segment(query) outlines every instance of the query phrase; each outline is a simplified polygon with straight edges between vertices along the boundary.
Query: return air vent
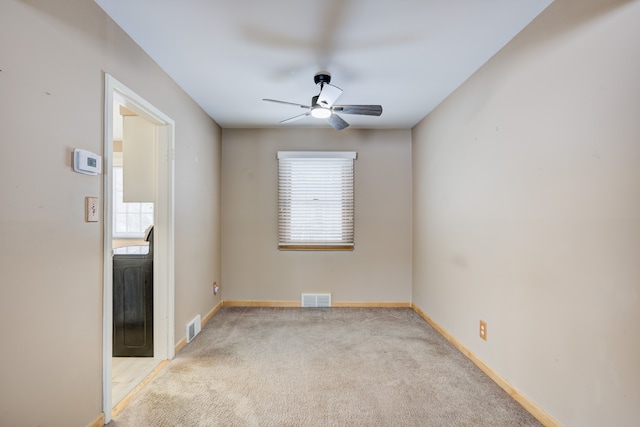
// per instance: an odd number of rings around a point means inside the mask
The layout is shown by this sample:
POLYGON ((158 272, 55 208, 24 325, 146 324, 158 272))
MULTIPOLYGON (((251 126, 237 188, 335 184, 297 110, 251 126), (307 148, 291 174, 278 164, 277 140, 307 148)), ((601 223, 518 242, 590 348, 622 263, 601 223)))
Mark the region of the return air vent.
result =
POLYGON ((309 294, 303 293, 301 299, 301 307, 331 307, 331 293, 323 294, 309 294))
POLYGON ((201 331, 201 317, 199 313, 195 318, 186 325, 186 335, 187 343, 191 342, 196 335, 201 331))

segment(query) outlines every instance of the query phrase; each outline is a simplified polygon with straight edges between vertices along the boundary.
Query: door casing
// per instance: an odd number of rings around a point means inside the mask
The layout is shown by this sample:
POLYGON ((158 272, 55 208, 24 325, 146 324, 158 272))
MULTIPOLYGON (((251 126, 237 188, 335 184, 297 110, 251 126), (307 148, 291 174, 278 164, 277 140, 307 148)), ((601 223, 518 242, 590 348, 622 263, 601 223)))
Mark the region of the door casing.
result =
POLYGON ((174 311, 174 293, 175 289, 174 266, 174 156, 175 122, 140 96, 110 75, 105 72, 104 138, 103 167, 103 273, 103 410, 106 424, 111 420, 112 406, 112 337, 113 307, 112 223, 113 217, 112 183, 113 123, 113 103, 117 102, 132 111, 157 125, 158 134, 157 167, 154 237, 154 345, 154 359, 158 362, 173 358, 175 354, 174 311))

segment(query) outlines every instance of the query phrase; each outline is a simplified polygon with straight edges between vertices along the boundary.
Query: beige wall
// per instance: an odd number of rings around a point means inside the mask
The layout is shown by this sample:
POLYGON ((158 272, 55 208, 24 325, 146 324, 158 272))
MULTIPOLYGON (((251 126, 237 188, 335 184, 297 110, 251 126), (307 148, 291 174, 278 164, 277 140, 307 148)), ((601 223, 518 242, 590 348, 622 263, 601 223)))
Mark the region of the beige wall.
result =
POLYGON ((232 130, 224 129, 222 150, 223 298, 227 300, 280 300, 299 301, 301 292, 331 292, 333 301, 348 302, 409 302, 411 297, 411 158, 409 130, 392 131, 313 129, 232 130), (359 154, 355 164, 355 236, 356 246, 353 252, 322 252, 278 251, 277 246, 277 167, 276 152, 280 150, 354 150, 359 154))
POLYGON ((413 130, 414 210, 413 301, 510 383, 566 426, 637 425, 640 414, 640 141, 640 1, 557 1, 413 130), (488 342, 477 337, 480 318, 488 322, 488 342))
POLYGON ((71 171, 71 150, 78 147, 102 154, 104 86, 104 72, 108 72, 176 121, 175 197, 176 203, 176 341, 184 336, 186 322, 198 312, 205 314, 219 301, 211 295, 211 281, 220 278, 219 218, 220 128, 110 20, 93 1, 67 0, 3 0, 0 4, 0 191, 2 202, 0 217, 0 337, 3 346, 0 367, 0 426, 84 426, 102 413, 102 223, 84 223, 84 196, 99 196, 102 205, 102 177, 76 174, 71 171))
POLYGON ((102 223, 84 223, 84 196, 102 194, 102 178, 71 173, 71 150, 76 147, 102 153, 103 72, 110 73, 176 121, 176 342, 184 335, 184 324, 198 313, 205 314, 220 300, 211 295, 211 281, 221 279, 224 299, 297 300, 301 292, 332 292, 336 301, 407 301, 411 299, 518 389, 567 426, 632 425, 640 418, 640 336, 635 328, 640 322, 640 200, 637 193, 640 176, 640 112, 639 1, 556 1, 538 19, 411 132, 407 131, 319 130, 228 130, 223 133, 91 0, 5 0, 0 3, 0 183, 0 340, 3 344, 0 372, 0 425, 84 426, 102 410, 102 223), (355 252, 279 252, 276 248, 276 150, 325 149, 357 150, 356 245, 355 252), (489 341, 477 338, 478 320, 488 321, 489 341), (220 191, 224 196, 223 233, 220 229, 220 191))

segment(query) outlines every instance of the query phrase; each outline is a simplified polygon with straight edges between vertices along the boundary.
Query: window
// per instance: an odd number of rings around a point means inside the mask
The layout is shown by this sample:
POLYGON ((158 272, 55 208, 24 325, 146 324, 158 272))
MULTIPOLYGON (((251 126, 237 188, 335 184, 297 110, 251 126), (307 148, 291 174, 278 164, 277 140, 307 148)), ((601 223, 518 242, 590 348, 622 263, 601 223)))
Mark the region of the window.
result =
POLYGON ((279 242, 278 247, 282 250, 353 250, 354 242, 354 161, 357 157, 355 152, 278 152, 279 176, 279 242))
POLYGON ((120 238, 143 238, 146 228, 154 223, 154 203, 123 203, 123 166, 113 166, 113 237, 120 238))

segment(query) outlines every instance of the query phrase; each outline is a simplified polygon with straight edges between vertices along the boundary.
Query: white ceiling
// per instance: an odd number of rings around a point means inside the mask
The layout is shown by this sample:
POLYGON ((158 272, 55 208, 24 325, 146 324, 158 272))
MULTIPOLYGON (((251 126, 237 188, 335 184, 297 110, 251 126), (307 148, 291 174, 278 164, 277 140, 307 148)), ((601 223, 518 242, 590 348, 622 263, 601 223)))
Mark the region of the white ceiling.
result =
POLYGON ((332 83, 344 91, 336 104, 381 104, 384 109, 381 117, 341 115, 354 128, 412 128, 538 15, 553 0, 180 0, 95 0, 222 128, 261 127, 330 127, 325 121, 310 117, 280 126, 279 121, 305 112, 297 107, 264 102, 263 97, 309 105, 312 97, 319 92, 312 78, 318 71, 328 71, 332 76, 332 83))

